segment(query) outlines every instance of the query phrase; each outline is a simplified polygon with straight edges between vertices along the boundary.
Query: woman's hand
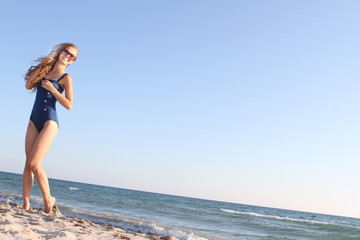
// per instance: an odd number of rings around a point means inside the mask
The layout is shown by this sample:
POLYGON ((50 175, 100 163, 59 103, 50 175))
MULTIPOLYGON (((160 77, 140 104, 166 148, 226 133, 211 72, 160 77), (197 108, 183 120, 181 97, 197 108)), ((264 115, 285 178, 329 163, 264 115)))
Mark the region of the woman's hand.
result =
POLYGON ((53 84, 49 81, 48 80, 44 80, 41 82, 41 86, 47 90, 53 93, 56 89, 53 84))

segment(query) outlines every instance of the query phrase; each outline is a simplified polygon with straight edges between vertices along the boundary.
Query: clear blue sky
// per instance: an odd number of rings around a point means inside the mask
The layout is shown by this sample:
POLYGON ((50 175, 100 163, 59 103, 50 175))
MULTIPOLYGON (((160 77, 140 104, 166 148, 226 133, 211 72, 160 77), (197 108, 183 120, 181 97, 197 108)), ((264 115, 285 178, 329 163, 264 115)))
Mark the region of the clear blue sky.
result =
POLYGON ((239 1, 186 0, 182 1, 63 1, 59 2, 39 1, 5 1, 0 8, 2 85, 1 106, 0 170, 21 173, 24 165, 24 137, 35 95, 25 91, 23 77, 32 60, 48 53, 55 44, 72 41, 80 47, 78 61, 67 69, 74 81, 74 102, 72 110, 68 111, 58 105, 60 131, 43 163, 49 177, 53 178, 155 192, 256 205, 360 217, 360 160, 360 67, 359 1, 279 1, 275 0, 239 1))

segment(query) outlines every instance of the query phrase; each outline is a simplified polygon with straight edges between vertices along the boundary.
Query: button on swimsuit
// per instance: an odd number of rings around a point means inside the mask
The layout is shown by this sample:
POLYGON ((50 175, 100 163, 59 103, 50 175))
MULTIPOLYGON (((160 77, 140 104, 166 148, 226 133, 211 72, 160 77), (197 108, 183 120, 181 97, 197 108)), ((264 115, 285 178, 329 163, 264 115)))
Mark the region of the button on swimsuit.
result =
POLYGON ((35 101, 30 118, 30 119, 40 133, 43 128, 46 122, 47 121, 51 120, 56 122, 59 127, 59 123, 56 110, 56 104, 57 100, 52 93, 41 86, 42 81, 45 79, 51 82, 57 90, 61 93, 64 91, 62 87, 59 82, 67 73, 63 74, 58 80, 52 80, 44 78, 41 80, 37 88, 37 92, 35 101))

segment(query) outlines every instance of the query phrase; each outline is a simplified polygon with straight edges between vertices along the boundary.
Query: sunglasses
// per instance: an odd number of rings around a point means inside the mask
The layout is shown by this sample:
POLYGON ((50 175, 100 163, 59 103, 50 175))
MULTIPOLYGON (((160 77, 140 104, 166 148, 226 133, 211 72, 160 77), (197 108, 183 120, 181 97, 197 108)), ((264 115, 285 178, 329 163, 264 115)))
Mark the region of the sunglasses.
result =
POLYGON ((65 54, 70 56, 69 59, 75 61, 76 59, 75 55, 71 53, 65 48, 66 49, 62 49, 62 52, 66 53, 65 54))

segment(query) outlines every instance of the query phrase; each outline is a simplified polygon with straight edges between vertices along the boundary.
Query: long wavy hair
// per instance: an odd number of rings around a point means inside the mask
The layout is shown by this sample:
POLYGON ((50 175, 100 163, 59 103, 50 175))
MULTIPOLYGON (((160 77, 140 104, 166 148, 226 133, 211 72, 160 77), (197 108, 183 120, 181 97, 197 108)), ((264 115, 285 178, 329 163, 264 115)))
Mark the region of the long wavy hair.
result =
POLYGON ((70 43, 62 43, 53 47, 53 48, 49 55, 45 56, 46 57, 41 57, 33 61, 34 63, 38 62, 38 64, 36 64, 30 67, 24 77, 25 81, 27 81, 34 72, 38 69, 40 69, 38 73, 33 79, 29 86, 33 91, 35 91, 39 84, 42 78, 46 76, 52 69, 55 65, 58 59, 61 52, 64 48, 71 47, 75 48, 78 52, 78 48, 74 44, 70 43))

